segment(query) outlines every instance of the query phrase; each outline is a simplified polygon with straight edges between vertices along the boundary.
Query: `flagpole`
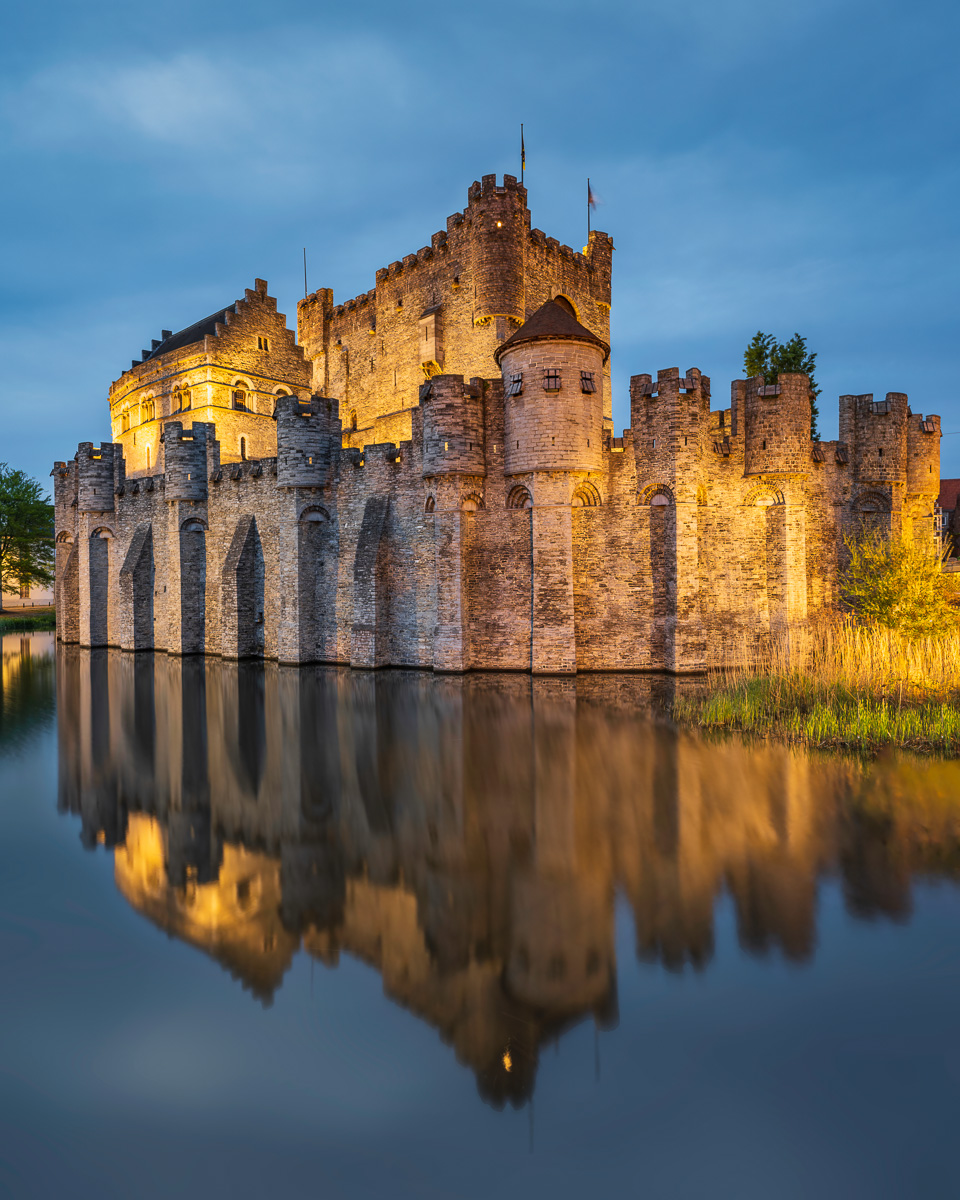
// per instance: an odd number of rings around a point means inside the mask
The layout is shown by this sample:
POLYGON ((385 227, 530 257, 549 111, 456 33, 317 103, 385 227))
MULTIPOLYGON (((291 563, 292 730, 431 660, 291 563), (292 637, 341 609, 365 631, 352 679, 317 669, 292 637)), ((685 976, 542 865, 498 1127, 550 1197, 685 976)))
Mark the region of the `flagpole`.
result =
POLYGON ((307 272, 306 251, 304 246, 303 251, 304 280, 304 295, 306 300, 308 295, 307 280, 307 272))
POLYGON ((523 123, 521 123, 521 171, 520 182, 522 187, 524 180, 525 158, 525 148, 523 130, 523 123))
POLYGON ((589 244, 590 226, 591 222, 590 219, 591 197, 590 180, 588 176, 587 183, 587 218, 588 242, 589 244))

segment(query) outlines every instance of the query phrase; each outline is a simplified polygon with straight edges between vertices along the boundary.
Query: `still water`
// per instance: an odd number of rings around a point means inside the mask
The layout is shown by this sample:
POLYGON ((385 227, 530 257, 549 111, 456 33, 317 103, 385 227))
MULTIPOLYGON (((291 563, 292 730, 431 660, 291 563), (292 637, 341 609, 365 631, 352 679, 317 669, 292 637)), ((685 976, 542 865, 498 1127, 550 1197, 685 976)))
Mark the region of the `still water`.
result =
POLYGON ((2 1196, 583 1197, 902 1197, 955 1195, 960 1060, 960 764, 892 758, 873 764, 679 734, 656 715, 671 685, 638 677, 584 677, 577 681, 266 666, 55 648, 51 635, 4 638, 0 752, 0 1187, 2 1196))

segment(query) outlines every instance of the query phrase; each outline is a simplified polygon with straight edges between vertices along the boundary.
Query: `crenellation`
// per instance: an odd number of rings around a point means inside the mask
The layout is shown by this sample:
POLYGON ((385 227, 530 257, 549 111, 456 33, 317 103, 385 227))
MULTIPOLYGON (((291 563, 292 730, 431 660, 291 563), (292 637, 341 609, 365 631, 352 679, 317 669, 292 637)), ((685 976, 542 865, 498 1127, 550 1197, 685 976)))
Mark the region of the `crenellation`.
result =
POLYGON ((838 441, 811 439, 809 380, 803 374, 732 381, 730 407, 711 410, 711 378, 696 367, 672 367, 630 378, 630 427, 613 436, 609 364, 612 238, 592 230, 582 254, 531 226, 526 189, 513 177, 487 175, 468 189, 467 207, 417 251, 375 271, 375 287, 335 306, 331 288, 319 288, 298 304, 298 340, 260 279, 237 301, 177 335, 168 330, 109 389, 114 442, 81 444, 73 461, 54 464, 58 633, 62 640, 135 649, 454 671, 507 669, 549 674, 602 669, 700 671, 836 608, 844 536, 866 524, 909 538, 931 537, 939 474, 940 418, 912 413, 903 393, 841 397, 838 441))

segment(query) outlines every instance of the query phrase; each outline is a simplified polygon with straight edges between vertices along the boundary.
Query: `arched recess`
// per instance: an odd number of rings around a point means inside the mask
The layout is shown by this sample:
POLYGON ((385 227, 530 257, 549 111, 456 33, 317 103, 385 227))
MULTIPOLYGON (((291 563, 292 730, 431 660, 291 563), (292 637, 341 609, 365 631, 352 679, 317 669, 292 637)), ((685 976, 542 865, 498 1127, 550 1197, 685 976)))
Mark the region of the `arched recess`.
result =
POLYGON ((79 642, 79 561, 78 548, 70 531, 62 531, 56 536, 55 589, 55 599, 57 619, 57 636, 59 641, 74 643, 79 642))
POLYGON ((252 405, 253 390, 248 382, 239 378, 235 379, 231 387, 231 406, 238 411, 253 412, 252 405))
POLYGON ((298 576, 299 640, 301 661, 316 661, 333 657, 332 642, 335 629, 333 621, 336 579, 335 532, 328 510, 320 504, 308 504, 300 510, 298 521, 298 576))
POLYGON ((424 514, 430 514, 434 513, 436 505, 435 497, 432 495, 428 495, 425 500, 424 505, 424 514))
POLYGON ((583 481, 577 487, 572 498, 572 507, 600 507, 602 502, 600 494, 596 486, 589 481, 583 481))
POLYGON ((474 492, 466 494, 461 498, 460 507, 461 511, 473 512, 484 509, 484 501, 482 495, 474 492))
POLYGON ((675 503, 675 498, 671 489, 666 484, 650 484, 638 493, 637 504, 655 507, 673 507, 675 503))
POLYGON ((144 522, 137 526, 120 571, 119 583, 122 608, 122 620, 129 625, 121 633, 121 641, 125 648, 136 650, 152 649, 154 644, 154 567, 152 526, 150 522, 144 522))
POLYGON ((95 647, 108 645, 108 635, 110 543, 113 539, 113 533, 107 526, 94 529, 90 536, 88 548, 89 552, 88 564, 89 570, 89 645, 95 647))
POLYGON ((221 582, 222 592, 221 612, 222 616, 222 653, 225 658, 261 657, 264 649, 264 595, 265 567, 262 546, 255 517, 248 513, 239 520, 223 565, 221 582))
POLYGON ((532 496, 528 488, 522 485, 515 485, 510 491, 507 496, 506 505, 507 509, 528 509, 533 507, 533 501, 532 496))
POLYGON ((577 308, 569 297, 561 292, 557 291, 552 297, 553 301, 571 316, 578 321, 580 320, 577 308))
POLYGON ((181 652, 185 654, 204 653, 206 649, 205 635, 206 585, 206 522, 199 518, 193 517, 183 520, 180 529, 180 586, 181 608, 181 652))
POLYGON ((767 484, 759 484, 750 488, 744 496, 743 505, 747 507, 762 507, 766 508, 783 505, 785 501, 782 491, 767 484))
POLYGON ((889 497, 878 491, 869 490, 858 494, 853 503, 854 520, 861 530, 870 533, 888 534, 891 526, 891 505, 889 497))

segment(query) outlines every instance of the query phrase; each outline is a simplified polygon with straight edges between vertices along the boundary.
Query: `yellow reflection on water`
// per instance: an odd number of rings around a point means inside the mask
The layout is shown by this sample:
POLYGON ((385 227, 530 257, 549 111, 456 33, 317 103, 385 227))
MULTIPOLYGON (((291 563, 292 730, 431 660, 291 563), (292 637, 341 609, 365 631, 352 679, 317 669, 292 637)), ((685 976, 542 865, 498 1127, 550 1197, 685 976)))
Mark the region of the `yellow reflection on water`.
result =
POLYGON ((714 909, 719 895, 731 897, 742 947, 803 962, 816 952, 817 892, 824 875, 838 876, 851 913, 901 917, 910 911, 912 883, 920 873, 955 879, 960 869, 960 764, 891 757, 878 763, 806 754, 780 745, 701 740, 651 718, 669 685, 635 676, 552 680, 513 676, 439 678, 410 672, 359 674, 335 668, 292 668, 61 649, 58 667, 61 808, 79 814, 85 843, 112 846, 117 888, 132 906, 162 929, 211 955, 266 1004, 299 950, 331 968, 347 953, 375 967, 389 996, 431 1024, 474 1071, 482 1094, 495 1104, 523 1102, 532 1092, 541 1044, 586 1017, 605 1029, 617 1022, 616 896, 632 911, 637 956, 666 970, 706 969, 713 954, 714 909))

